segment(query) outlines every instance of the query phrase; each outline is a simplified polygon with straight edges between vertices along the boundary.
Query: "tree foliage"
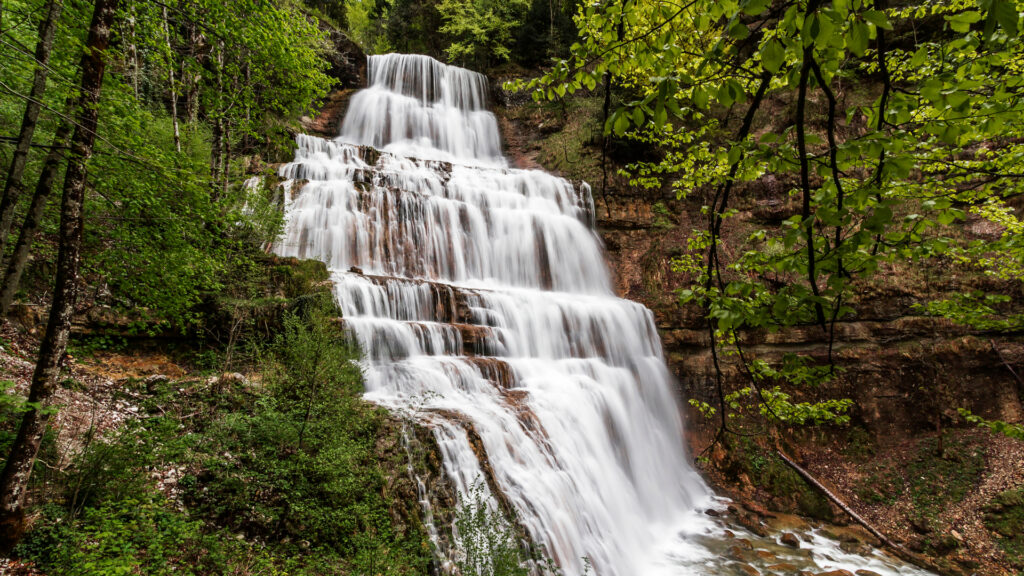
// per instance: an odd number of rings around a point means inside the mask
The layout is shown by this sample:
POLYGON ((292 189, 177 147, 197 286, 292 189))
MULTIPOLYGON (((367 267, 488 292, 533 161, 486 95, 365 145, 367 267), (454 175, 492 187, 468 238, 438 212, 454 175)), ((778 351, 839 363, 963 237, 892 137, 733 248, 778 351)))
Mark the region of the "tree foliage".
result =
MULTIPOLYGON (((816 362, 792 374, 757 375, 757 359, 743 347, 744 333, 802 325, 814 326, 829 344, 829 367, 836 322, 857 315, 857 289, 883 271, 904 262, 942 262, 964 266, 991 280, 979 292, 922 303, 923 311, 987 331, 1019 331, 1022 317, 1012 301, 1020 294, 1024 256, 1020 221, 1014 210, 1022 197, 1024 52, 1019 35, 1021 4, 1010 0, 958 0, 905 3, 890 9, 883 0, 784 1, 752 0, 668 2, 660 0, 611 0, 583 6, 577 17, 582 39, 544 76, 515 86, 532 90, 536 98, 556 99, 612 80, 623 101, 606 116, 605 134, 656 144, 666 151, 662 160, 631 165, 629 174, 635 186, 670 186, 680 195, 706 193, 706 228, 692 231, 688 252, 674 266, 693 280, 680 299, 701 305, 705 312, 716 365, 734 355, 754 386, 748 391, 774 420, 791 421, 798 407, 772 389, 773 384, 833 378, 834 370, 808 372, 816 362), (743 184, 769 175, 791 175, 786 193, 799 207, 778 229, 758 229, 723 256, 723 226, 737 214, 730 202, 743 184), (972 240, 960 224, 970 218, 999 231, 995 236, 972 240), (782 132, 758 130, 764 116, 780 113, 790 118, 782 132)), ((721 393, 722 427, 727 428, 728 399, 721 393)))
POLYGON ((349 31, 359 44, 370 53, 398 52, 426 54, 458 65, 481 70, 510 61, 525 65, 535 65, 551 57, 564 55, 576 32, 572 16, 578 4, 575 0, 430 0, 423 2, 408 0, 347 0, 346 7, 349 31))
MULTIPOLYGON (((119 12, 109 56, 111 64, 101 102, 96 155, 90 166, 90 192, 87 196, 84 265, 89 278, 102 278, 115 306, 131 309, 143 308, 177 326, 186 326, 196 317, 192 311, 203 291, 218 289, 218 276, 242 239, 234 233, 246 197, 239 183, 245 170, 259 165, 260 158, 279 156, 284 123, 310 109, 332 82, 325 74, 326 35, 304 6, 289 0, 269 1, 182 0, 168 3, 124 2, 119 12)), ((57 35, 40 126, 29 161, 29 179, 35 178, 59 120, 67 115, 64 103, 72 94, 89 7, 68 2, 57 35)), ((0 68, 0 113, 6 126, 17 126, 34 62, 30 50, 42 0, 15 0, 4 3, 4 22, 0 39, 10 56, 0 68)), ((36 263, 52 259, 52 246, 42 244, 36 251, 36 263)), ((41 226, 44 235, 55 230, 55 215, 51 209, 41 226)), ((10 146, 0 140, 0 158, 8 158, 10 146)), ((35 283, 46 279, 37 265, 35 283)))

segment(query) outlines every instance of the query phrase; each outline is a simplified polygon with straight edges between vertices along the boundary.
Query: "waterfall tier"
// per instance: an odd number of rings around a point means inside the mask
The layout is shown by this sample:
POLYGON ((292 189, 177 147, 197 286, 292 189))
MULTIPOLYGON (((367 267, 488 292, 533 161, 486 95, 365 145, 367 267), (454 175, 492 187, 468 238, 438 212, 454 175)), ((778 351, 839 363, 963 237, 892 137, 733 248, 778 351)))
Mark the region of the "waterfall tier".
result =
POLYGON ((412 55, 390 54, 370 57, 368 61, 369 87, 354 96, 343 124, 341 138, 346 142, 370 146, 404 156, 455 161, 468 161, 505 166, 495 115, 485 109, 487 98, 487 81, 481 74, 443 64, 427 57, 412 55))

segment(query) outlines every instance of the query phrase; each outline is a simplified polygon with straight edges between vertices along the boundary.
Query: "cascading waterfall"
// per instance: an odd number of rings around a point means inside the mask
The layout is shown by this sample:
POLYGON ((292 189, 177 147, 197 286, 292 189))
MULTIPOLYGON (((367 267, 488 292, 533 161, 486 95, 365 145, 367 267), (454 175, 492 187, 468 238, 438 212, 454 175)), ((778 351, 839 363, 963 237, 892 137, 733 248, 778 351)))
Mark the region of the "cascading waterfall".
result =
POLYGON ((680 527, 695 520, 694 508, 707 503, 712 494, 687 461, 680 413, 650 310, 614 296, 594 223, 590 189, 542 172, 506 168, 495 118, 486 108, 485 77, 420 56, 390 55, 369 58, 369 87, 353 96, 340 138, 332 141, 299 135, 297 157, 280 172, 290 182, 308 181, 300 191, 288 193, 286 231, 275 248, 279 254, 324 260, 331 268, 345 322, 365 350, 366 397, 383 405, 410 412, 434 430, 448 475, 464 494, 490 470, 490 481, 517 512, 519 522, 567 576, 583 574, 588 563, 598 576, 638 576, 679 572, 670 556, 707 554, 680 551, 680 527))

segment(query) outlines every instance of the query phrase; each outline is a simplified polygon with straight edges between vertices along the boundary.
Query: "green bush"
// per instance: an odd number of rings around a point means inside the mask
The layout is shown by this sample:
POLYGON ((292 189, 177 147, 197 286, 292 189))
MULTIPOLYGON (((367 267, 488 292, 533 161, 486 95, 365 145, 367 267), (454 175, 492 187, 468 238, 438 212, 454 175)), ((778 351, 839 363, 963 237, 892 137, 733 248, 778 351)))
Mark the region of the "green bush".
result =
POLYGON ((485 495, 483 480, 477 480, 470 493, 464 496, 465 500, 456 513, 455 526, 459 536, 459 555, 456 563, 459 573, 476 576, 527 576, 531 573, 529 560, 530 556, 522 550, 519 535, 513 526, 500 511, 488 505, 488 500, 485 495))

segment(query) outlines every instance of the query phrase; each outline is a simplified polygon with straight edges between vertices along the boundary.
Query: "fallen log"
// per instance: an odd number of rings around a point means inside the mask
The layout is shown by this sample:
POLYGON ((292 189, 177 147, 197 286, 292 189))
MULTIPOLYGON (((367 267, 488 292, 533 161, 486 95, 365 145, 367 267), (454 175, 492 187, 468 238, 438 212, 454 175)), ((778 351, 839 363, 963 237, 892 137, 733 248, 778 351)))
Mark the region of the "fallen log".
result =
POLYGON ((814 487, 873 535, 886 546, 895 549, 902 549, 849 507, 827 488, 823 485, 807 471, 786 455, 780 450, 776 450, 777 455, 790 467, 800 475, 805 480, 814 487))

